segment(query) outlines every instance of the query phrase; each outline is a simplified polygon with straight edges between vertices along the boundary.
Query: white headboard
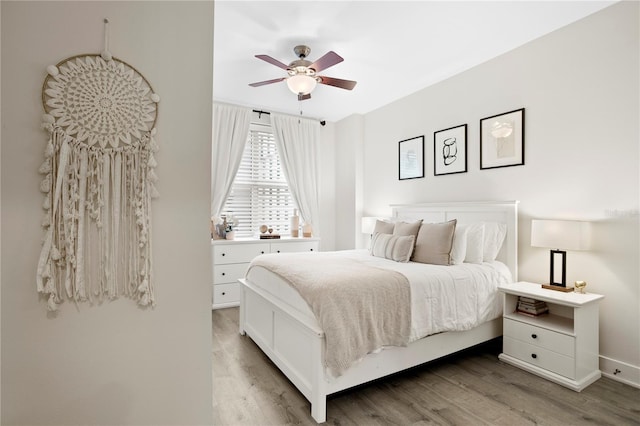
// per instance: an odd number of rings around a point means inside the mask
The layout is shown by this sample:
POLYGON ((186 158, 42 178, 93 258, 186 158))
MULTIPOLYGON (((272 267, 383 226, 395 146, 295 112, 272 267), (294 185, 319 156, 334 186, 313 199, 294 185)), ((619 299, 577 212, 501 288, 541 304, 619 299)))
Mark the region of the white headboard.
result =
POLYGON ((497 258, 508 266, 512 274, 514 282, 518 280, 518 258, 517 254, 518 242, 517 210, 518 201, 482 201, 478 202, 444 202, 403 205, 391 205, 394 218, 404 220, 416 220, 420 219, 428 223, 434 223, 457 219, 459 224, 468 224, 478 222, 495 222, 507 224, 507 232, 505 240, 497 258))

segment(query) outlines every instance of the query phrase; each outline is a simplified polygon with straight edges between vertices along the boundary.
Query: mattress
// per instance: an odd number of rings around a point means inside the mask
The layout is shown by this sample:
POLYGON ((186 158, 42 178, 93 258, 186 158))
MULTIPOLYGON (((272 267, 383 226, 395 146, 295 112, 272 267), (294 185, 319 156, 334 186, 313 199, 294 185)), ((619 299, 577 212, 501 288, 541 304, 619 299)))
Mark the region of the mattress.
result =
MULTIPOLYGON (((487 262, 480 264, 464 263, 460 265, 443 266, 412 262, 402 263, 382 258, 371 256, 367 250, 344 250, 336 253, 375 267, 389 269, 402 273, 409 281, 411 292, 411 329, 410 342, 432 334, 448 331, 459 331, 468 330, 481 324, 499 317, 502 313, 502 299, 497 289, 498 285, 512 282, 512 276, 507 266, 499 261, 487 262)), ((272 272, 260 266, 249 267, 246 278, 254 285, 267 292, 289 308, 295 310, 311 324, 319 327, 314 315, 304 300, 288 282, 272 272)))

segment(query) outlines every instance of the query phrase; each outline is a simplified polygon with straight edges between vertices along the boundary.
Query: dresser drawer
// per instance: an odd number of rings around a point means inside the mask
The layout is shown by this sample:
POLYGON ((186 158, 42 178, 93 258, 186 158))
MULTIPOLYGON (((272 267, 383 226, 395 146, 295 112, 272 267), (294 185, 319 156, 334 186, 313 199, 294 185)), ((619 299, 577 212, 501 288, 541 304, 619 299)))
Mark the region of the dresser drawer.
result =
POLYGON ((302 241, 298 242, 287 242, 283 243, 271 242, 271 253, 280 253, 303 252, 316 252, 317 250, 318 243, 314 241, 302 241))
POLYGON ((231 305, 235 305, 239 304, 240 296, 240 292, 239 283, 231 283, 227 284, 221 284, 213 286, 213 303, 215 306, 228 304, 231 305))
POLYGON ((270 243, 252 243, 250 244, 226 244, 214 245, 213 250, 213 265, 236 263, 247 263, 260 254, 270 253, 270 243))
POLYGON ((249 263, 240 263, 238 264, 220 264, 214 266, 214 284, 235 283, 239 279, 244 277, 248 268, 249 263))
POLYGON ((505 318, 504 320, 503 335, 541 348, 550 350, 569 357, 575 358, 575 337, 556 332, 529 324, 505 318))
POLYGON ((558 353, 511 338, 505 335, 503 338, 503 349, 504 353, 527 363, 555 373, 571 379, 575 379, 575 362, 574 358, 562 355, 558 353))

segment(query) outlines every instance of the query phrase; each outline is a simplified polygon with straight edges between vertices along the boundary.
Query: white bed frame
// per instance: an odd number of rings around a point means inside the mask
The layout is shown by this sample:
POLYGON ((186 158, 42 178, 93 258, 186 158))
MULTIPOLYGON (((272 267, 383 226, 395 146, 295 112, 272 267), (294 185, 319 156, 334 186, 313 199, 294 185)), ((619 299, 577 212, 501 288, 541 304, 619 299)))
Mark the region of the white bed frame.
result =
MULTIPOLYGON (((326 375, 322 360, 324 340, 324 333, 315 322, 253 283, 241 278, 240 316, 239 321, 240 334, 248 334, 254 341, 311 403, 311 414, 317 423, 326 422, 326 397, 331 394, 413 367, 492 339, 502 335, 502 319, 498 318, 467 331, 439 333, 416 341, 405 347, 392 347, 366 357, 337 378, 331 378, 326 375)), ((507 225, 507 236, 497 259, 508 265, 514 281, 517 281, 517 201, 500 202, 476 202, 432 203, 412 205, 392 205, 393 216, 399 219, 422 219, 426 222, 442 222, 456 218, 460 224, 484 221, 499 222, 507 225)))

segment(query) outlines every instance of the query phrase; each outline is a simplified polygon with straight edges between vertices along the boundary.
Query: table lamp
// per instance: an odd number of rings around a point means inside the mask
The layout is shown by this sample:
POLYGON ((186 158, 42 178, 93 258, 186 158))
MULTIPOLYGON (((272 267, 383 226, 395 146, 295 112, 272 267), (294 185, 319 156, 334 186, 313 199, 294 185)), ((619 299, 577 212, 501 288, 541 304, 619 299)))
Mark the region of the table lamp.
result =
POLYGON ((550 277, 549 284, 541 286, 544 288, 566 292, 574 290, 571 287, 567 288, 566 281, 566 250, 588 250, 590 245, 590 237, 591 231, 589 222, 565 220, 532 220, 531 225, 531 247, 539 247, 550 248, 550 277), (559 279, 556 276, 556 270, 555 263, 560 257, 561 267, 559 279))

